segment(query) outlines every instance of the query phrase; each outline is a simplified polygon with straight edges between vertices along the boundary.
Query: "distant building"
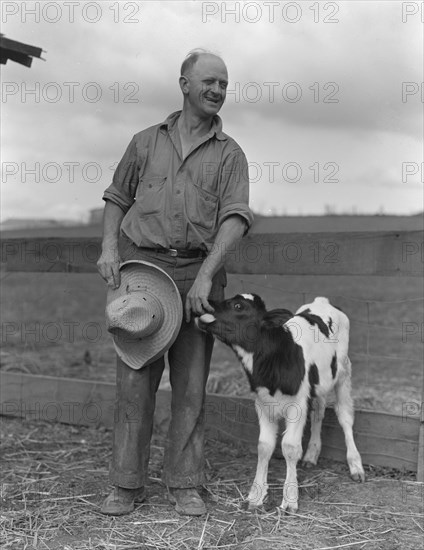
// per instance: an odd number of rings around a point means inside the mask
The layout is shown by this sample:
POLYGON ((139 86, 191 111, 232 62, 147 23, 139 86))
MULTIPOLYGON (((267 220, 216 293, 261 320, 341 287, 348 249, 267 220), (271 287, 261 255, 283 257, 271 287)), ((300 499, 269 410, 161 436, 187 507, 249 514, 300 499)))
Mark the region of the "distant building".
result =
POLYGON ((103 220, 103 214, 104 208, 94 208, 89 211, 89 219, 88 224, 91 225, 101 225, 103 220))
POLYGON ((54 227, 61 226, 62 224, 60 221, 52 219, 38 219, 16 218, 11 218, 13 219, 8 219, 1 223, 0 226, 2 230, 29 229, 35 228, 54 227))
POLYGON ((22 218, 12 218, 6 220, 0 224, 0 231, 9 231, 23 229, 35 229, 50 228, 69 227, 73 226, 78 225, 78 221, 74 220, 40 219, 22 218))

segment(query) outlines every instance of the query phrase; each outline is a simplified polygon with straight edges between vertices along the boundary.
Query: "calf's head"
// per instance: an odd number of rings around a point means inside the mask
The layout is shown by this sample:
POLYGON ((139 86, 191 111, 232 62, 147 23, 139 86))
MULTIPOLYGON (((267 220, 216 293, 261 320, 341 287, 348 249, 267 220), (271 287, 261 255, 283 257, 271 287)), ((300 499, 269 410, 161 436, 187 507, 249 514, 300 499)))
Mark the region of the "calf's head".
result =
POLYGON ((232 298, 218 303, 212 303, 215 310, 213 314, 207 313, 202 315, 196 319, 197 326, 202 330, 212 334, 220 340, 230 346, 237 345, 241 346, 247 351, 252 351, 255 349, 261 323, 266 311, 265 305, 262 299, 258 296, 254 294, 238 294, 232 298))

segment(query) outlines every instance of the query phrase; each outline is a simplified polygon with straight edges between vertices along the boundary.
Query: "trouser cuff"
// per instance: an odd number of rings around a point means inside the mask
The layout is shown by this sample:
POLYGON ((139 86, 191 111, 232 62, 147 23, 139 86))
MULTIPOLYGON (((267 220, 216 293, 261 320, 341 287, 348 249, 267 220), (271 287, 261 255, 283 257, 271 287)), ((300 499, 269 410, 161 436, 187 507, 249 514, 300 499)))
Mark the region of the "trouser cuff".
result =
POLYGON ((112 469, 111 468, 109 476, 111 484, 117 486, 128 489, 135 489, 140 488, 146 485, 147 480, 145 475, 135 474, 125 474, 119 473, 112 469))
POLYGON ((162 476, 162 480, 167 487, 172 488, 180 488, 182 489, 196 487, 202 485, 204 485, 206 481, 204 473, 203 472, 198 474, 187 476, 175 476, 164 474, 162 476))

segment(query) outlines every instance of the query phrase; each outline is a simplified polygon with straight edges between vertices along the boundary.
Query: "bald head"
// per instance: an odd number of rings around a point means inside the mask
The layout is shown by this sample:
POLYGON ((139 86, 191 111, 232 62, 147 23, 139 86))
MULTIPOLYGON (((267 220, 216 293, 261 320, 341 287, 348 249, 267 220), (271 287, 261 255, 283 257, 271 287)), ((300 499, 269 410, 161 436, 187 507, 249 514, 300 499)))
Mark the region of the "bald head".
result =
POLYGON ((195 66, 199 62, 206 62, 208 61, 214 64, 219 65, 226 70, 225 64, 221 57, 209 51, 200 49, 191 50, 183 62, 181 66, 181 76, 189 76, 192 72, 195 66))

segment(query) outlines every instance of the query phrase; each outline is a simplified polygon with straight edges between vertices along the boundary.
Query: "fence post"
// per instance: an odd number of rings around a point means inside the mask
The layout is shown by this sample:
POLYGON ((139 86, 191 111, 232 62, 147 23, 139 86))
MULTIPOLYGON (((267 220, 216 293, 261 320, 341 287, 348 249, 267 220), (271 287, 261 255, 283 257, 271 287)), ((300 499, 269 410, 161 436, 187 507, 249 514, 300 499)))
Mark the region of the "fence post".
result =
POLYGON ((423 377, 423 385, 421 399, 421 418, 419 431, 418 444, 417 472, 417 482, 424 482, 424 375, 423 377))

